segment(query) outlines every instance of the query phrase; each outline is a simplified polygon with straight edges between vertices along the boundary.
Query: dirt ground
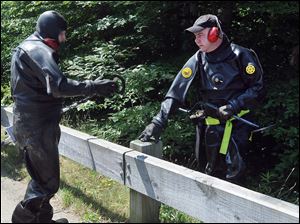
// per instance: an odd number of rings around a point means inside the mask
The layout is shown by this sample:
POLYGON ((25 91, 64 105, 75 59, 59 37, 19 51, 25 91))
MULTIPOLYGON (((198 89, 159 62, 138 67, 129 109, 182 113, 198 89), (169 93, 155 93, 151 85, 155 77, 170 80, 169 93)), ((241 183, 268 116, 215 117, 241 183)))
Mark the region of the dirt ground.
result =
MULTIPOLYGON (((11 223, 11 216, 13 211, 15 207, 23 198, 26 190, 27 184, 25 181, 18 181, 8 178, 3 170, 1 170, 1 223, 11 223)), ((59 218, 67 218, 70 223, 77 223, 81 222, 81 218, 77 216, 75 212, 70 209, 64 209, 62 206, 61 198, 57 195, 52 198, 50 202, 54 209, 54 215, 53 219, 55 220, 59 218)))

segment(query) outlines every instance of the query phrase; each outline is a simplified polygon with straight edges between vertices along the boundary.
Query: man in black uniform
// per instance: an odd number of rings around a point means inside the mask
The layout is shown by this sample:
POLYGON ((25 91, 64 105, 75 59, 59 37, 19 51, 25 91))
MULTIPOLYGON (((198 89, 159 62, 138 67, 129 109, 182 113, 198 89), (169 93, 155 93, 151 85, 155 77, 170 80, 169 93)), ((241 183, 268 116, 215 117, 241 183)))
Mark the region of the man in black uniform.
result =
MULTIPOLYGON (((58 56, 57 51, 59 47, 66 39, 66 34, 67 24, 63 16, 54 11, 46 11, 40 15, 37 21, 36 31, 19 45, 14 51, 11 63, 11 89, 14 102, 13 130, 18 145, 24 154, 26 167, 32 179, 28 185, 24 199, 17 205, 13 213, 12 218, 12 223, 46 223, 53 222, 53 209, 49 201, 59 189, 60 178, 58 144, 60 137, 60 130, 59 123, 61 118, 63 97, 100 95, 105 97, 113 94, 117 89, 116 82, 107 79, 101 80, 87 80, 80 82, 66 78, 60 70, 58 66, 58 56)), ((67 222, 66 218, 55 221, 58 222, 67 222)))
POLYGON ((205 163, 205 173, 211 175, 219 176, 233 182, 239 179, 242 175, 245 169, 245 164, 244 160, 252 128, 246 124, 233 118, 232 115, 244 116, 243 118, 251 120, 251 115, 254 109, 263 95, 263 71, 258 58, 254 51, 229 42, 227 36, 223 33, 218 18, 214 15, 208 14, 199 17, 195 22, 194 25, 186 30, 194 34, 196 43, 199 49, 186 63, 177 75, 165 97, 161 105, 161 110, 152 120, 138 138, 143 141, 149 141, 153 136, 157 141, 161 134, 162 130, 166 128, 168 117, 178 109, 180 105, 184 104, 188 90, 192 82, 198 87, 198 97, 203 103, 208 103, 215 106, 215 109, 204 104, 203 111, 199 112, 196 127, 197 134, 195 152, 198 163, 204 159, 200 156, 206 154, 205 163), (204 139, 205 151, 201 151, 200 144, 204 139))

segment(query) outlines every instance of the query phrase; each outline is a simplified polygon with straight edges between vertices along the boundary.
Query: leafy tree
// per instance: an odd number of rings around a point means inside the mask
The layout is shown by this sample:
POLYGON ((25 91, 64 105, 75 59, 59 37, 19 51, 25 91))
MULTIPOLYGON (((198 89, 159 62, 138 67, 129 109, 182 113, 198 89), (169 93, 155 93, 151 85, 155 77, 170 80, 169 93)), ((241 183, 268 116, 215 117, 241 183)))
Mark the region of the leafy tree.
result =
MULTIPOLYGON (((187 27, 191 26, 197 17, 203 14, 210 13, 218 15, 221 20, 223 29, 231 40, 237 44, 254 49, 261 61, 264 72, 264 81, 267 91, 267 96, 261 108, 256 114, 256 119, 261 126, 276 122, 276 127, 261 135, 257 135, 249 159, 252 163, 262 164, 260 169, 250 170, 249 185, 260 180, 261 185, 256 189, 298 204, 299 172, 298 168, 299 128, 299 70, 296 62, 299 55, 299 3, 295 1, 232 1, 226 2, 214 1, 57 1, 1 1, 1 104, 12 104, 9 85, 10 73, 10 60, 12 51, 21 41, 34 32, 37 17, 46 10, 55 10, 64 15, 68 22, 67 41, 66 48, 60 52, 62 61, 61 68, 67 76, 76 79, 89 79, 114 74, 122 75, 126 80, 126 93, 122 96, 115 96, 110 99, 97 98, 80 106, 78 111, 69 111, 64 117, 64 123, 118 143, 128 146, 129 141, 136 138, 145 126, 158 111, 162 100, 176 74, 185 62, 197 49, 192 35, 184 32, 187 27), (294 49, 293 59, 291 64, 291 54, 294 49)), ((164 158, 177 163, 189 166, 193 157, 194 137, 194 126, 183 114, 178 114, 170 120, 168 128, 163 134, 164 146, 164 158)), ((66 99, 66 105, 77 99, 66 99)))

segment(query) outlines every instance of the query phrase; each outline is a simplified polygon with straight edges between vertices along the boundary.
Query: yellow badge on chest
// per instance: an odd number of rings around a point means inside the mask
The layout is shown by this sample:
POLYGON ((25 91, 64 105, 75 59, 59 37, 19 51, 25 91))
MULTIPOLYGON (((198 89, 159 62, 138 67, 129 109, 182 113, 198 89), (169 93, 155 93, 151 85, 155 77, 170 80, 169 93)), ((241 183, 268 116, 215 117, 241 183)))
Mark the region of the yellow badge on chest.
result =
POLYGON ((249 63, 246 68, 246 73, 251 75, 252 74, 255 72, 255 66, 253 64, 249 63))
POLYGON ((182 68, 182 72, 181 72, 183 77, 185 78, 189 78, 192 74, 192 72, 191 68, 187 67, 186 66, 183 70, 182 68))

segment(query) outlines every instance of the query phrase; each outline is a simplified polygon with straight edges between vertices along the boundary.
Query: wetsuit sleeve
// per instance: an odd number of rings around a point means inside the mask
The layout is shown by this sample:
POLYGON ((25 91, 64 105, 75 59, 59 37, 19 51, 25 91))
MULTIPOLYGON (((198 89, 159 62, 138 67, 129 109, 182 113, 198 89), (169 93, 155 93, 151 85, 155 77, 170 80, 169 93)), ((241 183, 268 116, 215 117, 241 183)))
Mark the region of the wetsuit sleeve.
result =
POLYGON ((42 50, 33 52, 29 54, 23 50, 23 54, 21 54, 20 60, 25 64, 32 70, 35 75, 41 82, 43 86, 47 88, 47 93, 52 95, 52 96, 57 98, 62 97, 85 96, 91 95, 93 92, 93 88, 92 84, 90 80, 80 81, 73 80, 66 77, 60 70, 54 58, 55 57, 54 52, 45 51, 43 52, 42 50))
POLYGON ((245 51, 239 55, 239 60, 241 72, 241 77, 244 83, 248 88, 240 95, 234 99, 230 100, 229 102, 233 107, 236 114, 242 109, 252 109, 256 107, 265 95, 265 91, 263 87, 263 70, 258 58, 254 51, 250 50, 245 51))
POLYGON ((195 53, 185 64, 182 68, 178 73, 173 82, 167 93, 163 102, 162 101, 160 112, 153 118, 152 122, 158 125, 164 129, 167 125, 167 121, 170 115, 177 111, 180 105, 184 104, 185 99, 189 88, 193 80, 196 75, 198 68, 198 60, 197 56, 198 52, 195 53))
POLYGON ((176 99, 170 98, 166 98, 161 104, 161 108, 158 114, 152 119, 152 123, 154 123, 162 128, 165 128, 167 125, 169 116, 175 112, 178 109, 179 105, 178 101, 176 99))

